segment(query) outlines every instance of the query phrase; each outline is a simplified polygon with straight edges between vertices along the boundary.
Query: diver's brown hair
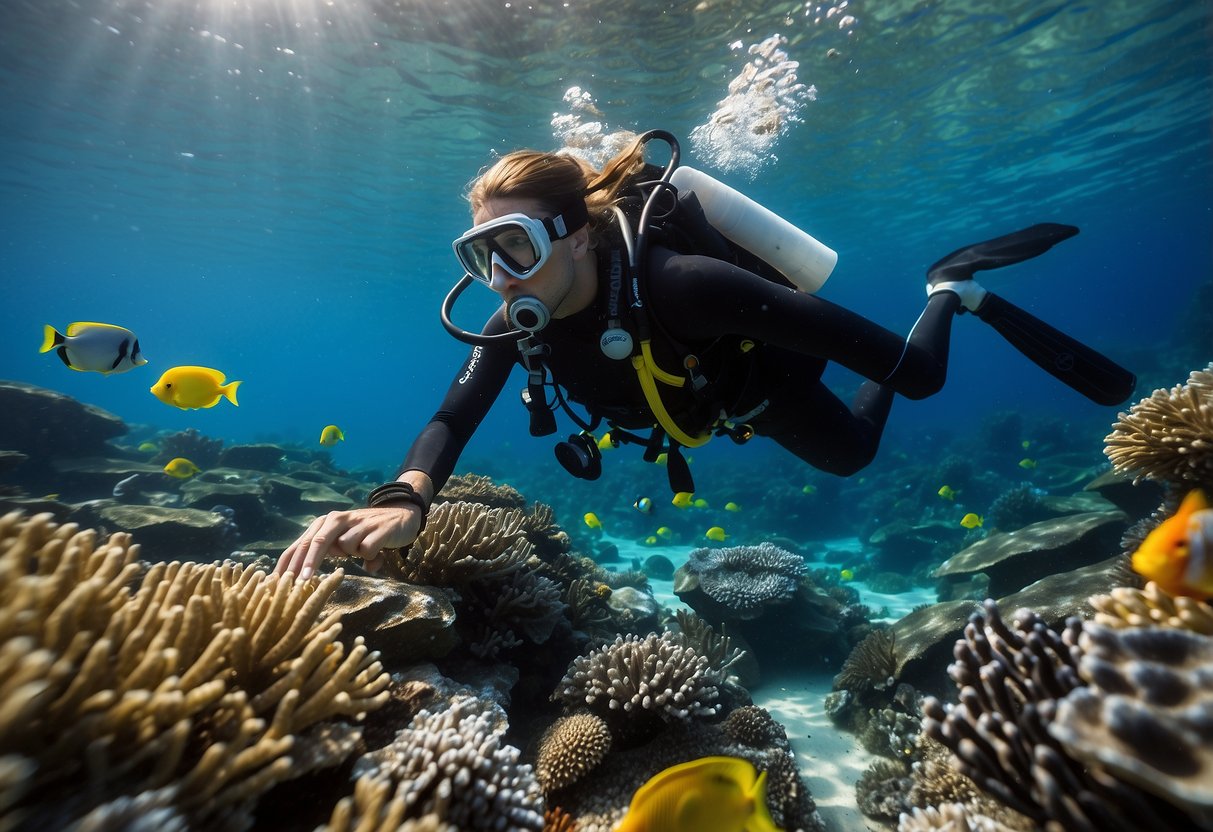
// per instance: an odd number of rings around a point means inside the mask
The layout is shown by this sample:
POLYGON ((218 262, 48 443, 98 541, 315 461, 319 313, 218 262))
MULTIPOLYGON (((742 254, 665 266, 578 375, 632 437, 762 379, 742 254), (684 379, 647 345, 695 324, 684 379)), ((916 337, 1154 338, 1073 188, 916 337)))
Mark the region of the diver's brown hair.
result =
POLYGON ((467 194, 473 213, 479 210, 486 201, 502 198, 534 199, 546 211, 554 214, 576 199, 584 199, 590 218, 591 237, 596 241, 602 232, 613 220, 611 207, 628 181, 644 167, 643 145, 638 138, 606 164, 600 173, 587 162, 567 153, 524 150, 509 153, 481 173, 469 186, 467 194))

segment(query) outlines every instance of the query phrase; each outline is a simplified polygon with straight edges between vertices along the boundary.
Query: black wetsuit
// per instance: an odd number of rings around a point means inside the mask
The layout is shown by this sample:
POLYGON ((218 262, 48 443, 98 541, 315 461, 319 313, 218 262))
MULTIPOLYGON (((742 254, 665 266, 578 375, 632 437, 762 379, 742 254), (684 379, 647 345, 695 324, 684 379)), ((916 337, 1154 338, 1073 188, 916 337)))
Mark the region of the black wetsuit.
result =
MULTIPOLYGON (((876 452, 895 392, 916 400, 932 394, 942 386, 946 369, 951 321, 960 305, 956 295, 946 291, 931 298, 908 340, 854 313, 818 297, 784 286, 721 260, 653 248, 646 283, 657 365, 678 374, 685 349, 699 356, 709 385, 698 398, 685 391, 665 399, 672 416, 687 433, 700 433, 723 410, 731 417, 755 414, 744 421, 809 464, 834 474, 850 475, 870 463, 876 452), (849 409, 819 380, 828 360, 846 367, 867 378, 849 409)), ((550 350, 545 362, 570 399, 622 428, 640 430, 655 424, 630 361, 606 358, 598 344, 607 322, 606 251, 599 251, 600 294, 596 301, 580 313, 551 321, 539 336, 550 350)), ((414 442, 400 470, 420 470, 430 476, 437 491, 447 481, 464 447, 503 388, 520 355, 515 343, 509 341, 474 348, 452 383, 438 411, 414 442)), ((501 309, 485 324, 485 335, 508 331, 501 309)))

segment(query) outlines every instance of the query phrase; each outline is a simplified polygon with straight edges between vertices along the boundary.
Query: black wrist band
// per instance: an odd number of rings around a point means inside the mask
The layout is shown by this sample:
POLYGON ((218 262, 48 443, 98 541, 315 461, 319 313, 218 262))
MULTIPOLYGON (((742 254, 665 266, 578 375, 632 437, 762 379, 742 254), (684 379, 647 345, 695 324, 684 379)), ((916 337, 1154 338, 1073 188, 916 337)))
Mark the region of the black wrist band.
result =
POLYGON ((418 533, 424 528, 428 512, 428 508, 422 496, 407 482, 393 481, 379 486, 370 492, 367 502, 368 507, 381 507, 400 506, 408 504, 414 505, 420 510, 421 522, 418 533))

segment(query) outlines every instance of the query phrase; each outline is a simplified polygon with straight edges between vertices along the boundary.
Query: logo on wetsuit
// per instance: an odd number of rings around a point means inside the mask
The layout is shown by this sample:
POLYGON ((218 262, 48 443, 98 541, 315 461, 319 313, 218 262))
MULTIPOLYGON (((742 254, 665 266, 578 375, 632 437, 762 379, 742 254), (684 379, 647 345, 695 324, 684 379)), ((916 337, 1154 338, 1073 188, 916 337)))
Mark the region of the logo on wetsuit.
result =
POLYGON ((464 372, 458 379, 458 383, 462 385, 471 379, 482 354, 482 346, 474 346, 464 372))

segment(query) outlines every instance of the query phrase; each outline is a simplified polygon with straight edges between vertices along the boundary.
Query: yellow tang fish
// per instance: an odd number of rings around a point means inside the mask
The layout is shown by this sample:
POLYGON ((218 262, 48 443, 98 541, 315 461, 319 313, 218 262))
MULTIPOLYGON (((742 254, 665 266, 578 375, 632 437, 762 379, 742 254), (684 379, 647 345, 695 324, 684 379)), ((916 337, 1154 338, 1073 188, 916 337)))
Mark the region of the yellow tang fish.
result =
POLYGON ((692 505, 693 499, 692 501, 693 496, 691 492, 677 492, 671 500, 672 504, 677 507, 683 509, 687 508, 692 505))
POLYGON ((646 537, 644 541, 645 545, 652 546, 658 544, 659 540, 655 535, 651 535, 646 537))
POLYGON ((616 446, 612 439, 610 432, 606 432, 597 443, 598 450, 609 450, 615 448, 616 446))
POLYGON ((602 529, 602 523, 594 512, 589 512, 583 515, 584 524, 591 529, 602 529))
POLYGON ((138 446, 137 451, 145 453, 156 453, 159 449, 156 444, 149 441, 145 441, 138 446))
POLYGON ((187 479, 200 472, 201 469, 194 463, 188 459, 181 457, 176 457, 169 461, 163 468, 164 473, 172 477, 180 479, 187 479))
POLYGON ((726 503, 724 507, 726 511, 735 512, 740 512, 742 509, 740 505, 735 502, 730 501, 726 503))
POLYGON ((655 775, 636 791, 626 814, 614 832, 781 832, 772 819, 766 804, 766 772, 758 773, 752 764, 741 758, 720 756, 702 758, 670 767, 655 775))
POLYGON ((816 493, 817 489, 814 485, 809 484, 802 487, 802 493, 806 495, 811 495, 816 493))
POLYGON ((1024 457, 1026 458, 1020 460, 1018 464, 1020 467, 1029 470, 1033 469, 1037 467, 1037 462, 1033 459, 1024 457))
POLYGON ((344 433, 338 426, 331 424, 324 427, 320 436, 319 443, 323 446, 332 446, 345 439, 344 433))
POLYGON ((197 409, 214 407, 224 396, 237 407, 236 390, 242 381, 226 382, 223 372, 209 368, 197 366, 178 366, 165 371, 150 392, 166 404, 182 409, 197 409))
POLYGON ((672 531, 669 527, 663 526, 656 529, 656 535, 663 538, 668 539, 674 535, 672 531))
POLYGON ((967 529, 972 529, 982 527, 984 522, 983 517, 971 512, 964 515, 960 521, 960 525, 967 529))
POLYGON ((709 508, 709 503, 706 499, 702 498, 696 498, 692 504, 695 508, 709 508))
POLYGON ((855 576, 853 570, 847 568, 843 568, 839 574, 840 580, 845 581, 849 581, 853 580, 855 576))
POLYGON ((124 372, 147 363, 141 352, 137 336, 130 330, 116 325, 94 322, 74 322, 68 326, 65 336, 49 325, 44 325, 44 338, 39 352, 44 353, 55 350, 63 363, 71 369, 84 372, 95 372, 105 375, 124 372))
POLYGON ((1213 511, 1203 491, 1196 489, 1187 494, 1175 514, 1161 523, 1147 535, 1130 560, 1133 569, 1171 595, 1192 597, 1203 600, 1213 597, 1213 511))
POLYGON ((719 526, 712 526, 705 533, 705 537, 717 542, 725 540, 728 536, 723 528, 719 526))
POLYGON ((662 465, 666 465, 668 462, 668 452, 662 452, 657 455, 654 461, 655 464, 662 465))
POLYGON ((937 492, 938 496, 949 501, 954 501, 957 493, 955 489, 946 484, 941 486, 937 492))

